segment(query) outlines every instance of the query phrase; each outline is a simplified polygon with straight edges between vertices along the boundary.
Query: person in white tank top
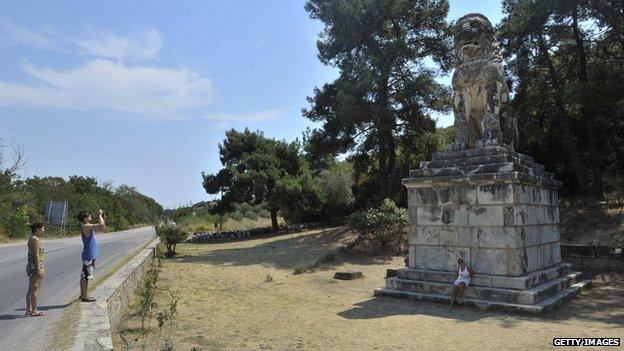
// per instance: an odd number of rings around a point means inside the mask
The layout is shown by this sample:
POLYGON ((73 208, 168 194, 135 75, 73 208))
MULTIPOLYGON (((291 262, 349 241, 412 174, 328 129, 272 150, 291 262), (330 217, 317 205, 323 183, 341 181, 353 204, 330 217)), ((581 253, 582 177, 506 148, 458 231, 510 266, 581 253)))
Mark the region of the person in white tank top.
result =
POLYGON ((467 266, 466 262, 461 258, 457 260, 459 265, 458 272, 458 278, 454 281, 453 285, 453 290, 450 301, 451 308, 457 298, 459 304, 463 302, 465 289, 470 285, 470 279, 475 273, 471 268, 467 266))

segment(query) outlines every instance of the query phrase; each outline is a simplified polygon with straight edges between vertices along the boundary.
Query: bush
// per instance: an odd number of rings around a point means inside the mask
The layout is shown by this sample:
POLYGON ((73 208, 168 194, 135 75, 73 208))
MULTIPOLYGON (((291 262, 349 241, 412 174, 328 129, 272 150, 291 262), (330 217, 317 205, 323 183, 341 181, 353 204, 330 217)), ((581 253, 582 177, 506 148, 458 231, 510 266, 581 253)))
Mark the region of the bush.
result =
POLYGON ((324 216, 327 220, 332 217, 341 217, 351 212, 351 208, 354 202, 354 198, 352 190, 354 184, 353 177, 353 170, 344 163, 340 163, 330 169, 323 171, 319 174, 318 179, 320 185, 325 195, 326 200, 323 207, 324 216))
POLYGON ((358 237, 355 244, 362 247, 367 251, 376 254, 388 253, 395 254, 401 253, 402 249, 407 243, 407 233, 406 229, 409 222, 408 214, 407 210, 397 207, 395 203, 389 199, 385 199, 379 207, 354 213, 349 217, 349 223, 351 227, 358 231, 358 237))
POLYGON ((177 244, 186 240, 187 236, 186 232, 175 226, 167 224, 160 226, 156 229, 156 233, 159 238, 163 244, 167 247, 167 256, 170 257, 176 254, 175 249, 177 244))
POLYGON ((254 209, 254 207, 247 203, 240 203, 242 204, 237 204, 234 206, 236 212, 245 213, 249 211, 253 211, 254 209))
POLYGON ((26 206, 21 206, 15 210, 10 212, 4 219, 2 224, 6 233, 8 237, 15 238, 23 238, 28 236, 30 232, 29 225, 29 221, 28 210, 26 206))
POLYGON ((248 218, 252 220, 256 220, 258 217, 258 216, 255 212, 251 211, 247 211, 246 213, 245 211, 244 217, 248 218))
POLYGON ((237 212, 230 213, 229 216, 233 219, 237 221, 241 221, 245 217, 243 213, 241 212, 235 211, 237 212))

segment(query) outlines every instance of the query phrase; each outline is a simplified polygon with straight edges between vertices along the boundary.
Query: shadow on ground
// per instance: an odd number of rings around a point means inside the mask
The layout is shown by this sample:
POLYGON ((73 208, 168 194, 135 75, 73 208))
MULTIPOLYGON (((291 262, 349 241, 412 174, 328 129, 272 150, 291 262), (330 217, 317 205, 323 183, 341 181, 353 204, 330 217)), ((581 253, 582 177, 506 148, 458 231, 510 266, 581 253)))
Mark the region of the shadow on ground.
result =
POLYGON ((614 327, 622 328, 624 325, 624 274, 612 273, 606 273, 586 272, 586 277, 590 277, 593 281, 593 288, 584 292, 579 296, 570 300, 546 318, 550 320, 555 321, 563 321, 576 318, 588 321, 600 322, 614 325, 614 327))
MULTIPOLYGON (((57 305, 39 306, 37 308, 38 310, 43 311, 58 309, 62 309, 67 307, 71 305, 73 303, 66 303, 68 304, 57 305)), ((25 308, 18 308, 20 309, 15 309, 15 311, 25 311, 25 308)))
MULTIPOLYGON (((0 320, 11 320, 23 318, 28 318, 31 316, 27 316, 23 313, 17 313, 19 314, 14 314, 0 315, 0 320)), ((56 309, 62 309, 71 305, 71 303, 67 303, 69 304, 58 305, 38 306, 37 310, 42 311, 46 311, 56 309)), ((24 311, 25 313, 25 308, 17 308, 19 309, 15 309, 15 311, 24 311)))
POLYGON ((500 317, 501 315, 491 312, 479 311, 459 306, 451 308, 446 305, 396 298, 381 296, 383 297, 374 297, 368 300, 357 303, 353 308, 338 313, 339 316, 348 319, 371 319, 382 318, 401 315, 425 315, 459 320, 467 322, 473 322, 483 318, 492 317, 500 317))
POLYGON ((23 314, 8 314, 6 315, 0 315, 0 320, 11 320, 23 318, 27 318, 30 317, 23 314))
MULTIPOLYGON (((331 251, 336 251, 338 247, 352 241, 355 237, 354 231, 347 227, 340 227, 319 231, 318 233, 301 236, 295 236, 291 234, 284 235, 282 238, 252 246, 209 250, 204 253, 196 253, 207 245, 225 245, 223 244, 185 244, 180 251, 180 255, 171 260, 181 263, 188 263, 233 266, 260 265, 282 269, 291 269, 300 264, 310 263, 331 251), (192 250, 193 254, 185 254, 186 249, 192 250)), ((337 260, 326 264, 329 268, 345 263, 366 264, 378 264, 388 262, 388 258, 381 258, 363 254, 341 254, 337 260)), ((253 245, 254 242, 262 242, 263 238, 239 242, 253 245)))
POLYGON ((342 317, 348 319, 371 319, 382 318, 400 315, 425 315, 443 318, 450 318, 466 322, 473 322, 485 318, 497 320, 500 325, 506 328, 510 328, 524 320, 528 321, 539 320, 551 323, 558 323, 570 320, 577 319, 589 322, 599 322, 608 324, 614 328, 621 329, 624 324, 624 274, 610 273, 592 274, 594 281, 594 288, 584 292, 579 296, 570 300, 551 313, 543 316, 534 316, 507 314, 498 312, 482 311, 472 307, 456 307, 451 309, 447 305, 388 297, 374 297, 368 300, 357 303, 350 309, 337 313, 342 317))

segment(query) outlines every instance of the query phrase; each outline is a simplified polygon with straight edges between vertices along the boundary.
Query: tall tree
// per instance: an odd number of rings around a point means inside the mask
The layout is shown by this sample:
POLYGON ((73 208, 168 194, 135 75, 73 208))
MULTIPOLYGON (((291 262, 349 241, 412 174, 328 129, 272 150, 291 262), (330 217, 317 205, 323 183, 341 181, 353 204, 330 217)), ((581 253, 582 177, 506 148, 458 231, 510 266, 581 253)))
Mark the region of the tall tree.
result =
POLYGON ((216 194, 221 192, 222 196, 214 210, 224 213, 232 209, 234 204, 245 202, 252 204, 266 203, 271 213, 272 226, 275 231, 279 229, 277 217, 280 203, 276 188, 280 179, 289 176, 295 176, 300 173, 302 160, 299 155, 299 147, 296 142, 290 143, 266 138, 262 132, 251 132, 246 128, 242 133, 233 129, 226 132, 226 138, 219 146, 220 161, 225 167, 215 174, 208 174, 202 173, 204 187, 207 193, 216 194))
POLYGON ((622 92, 612 87, 622 87, 622 42, 621 29, 624 24, 624 3, 620 1, 592 0, 504 0, 503 4, 505 15, 500 26, 500 34, 511 71, 514 75, 517 91, 514 102, 519 110, 522 138, 521 150, 530 150, 542 161, 553 168, 566 182, 577 193, 591 194, 600 199, 603 195, 603 171, 613 159, 620 160, 621 151, 612 146, 614 141, 622 139, 622 113, 613 108, 622 102, 622 92))
POLYGON ((304 7, 311 18, 320 20, 325 26, 317 45, 321 62, 338 68, 341 74, 335 81, 314 90, 314 96, 307 98, 311 106, 303 111, 304 115, 313 121, 323 123, 322 128, 314 131, 310 140, 318 144, 317 151, 332 154, 353 152, 353 160, 376 161, 374 167, 362 167, 377 172, 373 177, 376 186, 369 190, 369 196, 377 197, 377 201, 389 197, 395 197, 401 190, 400 180, 403 175, 398 172, 397 149, 401 135, 409 133, 418 135, 433 131, 429 112, 434 111, 446 111, 449 105, 449 94, 447 89, 434 80, 438 72, 424 61, 429 57, 446 69, 450 60, 449 26, 445 21, 449 6, 447 0, 309 0, 304 7))

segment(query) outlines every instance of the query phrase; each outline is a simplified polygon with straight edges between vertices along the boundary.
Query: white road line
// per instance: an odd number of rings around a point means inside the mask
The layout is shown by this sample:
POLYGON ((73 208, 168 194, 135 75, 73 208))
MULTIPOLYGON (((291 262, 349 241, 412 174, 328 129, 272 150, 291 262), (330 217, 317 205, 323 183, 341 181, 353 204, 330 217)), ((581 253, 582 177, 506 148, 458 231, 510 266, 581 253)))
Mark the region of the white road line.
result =
POLYGON ((24 256, 25 255, 21 254, 20 255, 8 257, 1 259, 0 260, 0 264, 12 261, 13 260, 19 260, 23 258, 24 256))

